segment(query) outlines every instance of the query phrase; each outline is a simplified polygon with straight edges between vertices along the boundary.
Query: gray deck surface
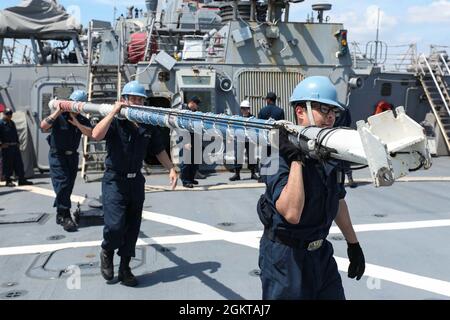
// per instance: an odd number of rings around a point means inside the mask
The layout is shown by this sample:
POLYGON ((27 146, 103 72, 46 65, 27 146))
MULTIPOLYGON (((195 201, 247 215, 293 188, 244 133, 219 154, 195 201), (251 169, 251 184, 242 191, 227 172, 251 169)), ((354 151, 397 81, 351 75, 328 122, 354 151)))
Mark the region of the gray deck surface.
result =
MULTIPOLYGON (((68 233, 55 224, 55 214, 52 196, 41 193, 52 189, 49 177, 44 175, 34 179, 35 185, 32 189, 0 187, 0 218, 29 218, 41 213, 47 214, 37 223, 0 224, 0 299, 186 299, 200 300, 221 299, 261 299, 261 283, 256 273, 258 257, 258 237, 262 229, 255 210, 257 198, 264 190, 264 185, 256 186, 254 180, 244 180, 232 183, 227 182, 231 172, 213 173, 205 180, 200 180, 200 187, 217 186, 225 189, 198 191, 158 191, 159 186, 167 186, 167 174, 153 174, 146 177, 150 192, 146 193, 140 239, 144 242, 138 247, 136 259, 132 263, 133 271, 140 282, 138 288, 127 288, 117 283, 107 284, 99 274, 99 242, 102 238, 102 225, 83 221, 78 232, 68 233), (81 289, 69 289, 67 284, 72 276, 63 272, 69 265, 79 265, 81 273, 81 289), (60 250, 49 245, 73 243, 60 250), (48 240, 55 235, 65 236, 58 240, 48 240), (12 298, 13 291, 23 295, 12 298), (175 221, 171 217, 184 219, 175 221)), ((408 182, 397 181, 393 186, 377 189, 367 182, 368 172, 363 170, 354 174, 360 185, 355 189, 347 189, 347 199, 353 223, 357 229, 362 227, 366 230, 357 233, 366 257, 366 275, 359 281, 348 279, 345 271, 347 258, 345 242, 334 227, 328 239, 333 243, 345 290, 348 299, 450 299, 450 236, 450 157, 434 158, 431 170, 415 172, 408 176, 408 182)), ((84 183, 79 177, 72 195, 94 198, 100 196, 101 182, 84 183)), ((241 175, 246 179, 250 174, 245 172, 241 175)))

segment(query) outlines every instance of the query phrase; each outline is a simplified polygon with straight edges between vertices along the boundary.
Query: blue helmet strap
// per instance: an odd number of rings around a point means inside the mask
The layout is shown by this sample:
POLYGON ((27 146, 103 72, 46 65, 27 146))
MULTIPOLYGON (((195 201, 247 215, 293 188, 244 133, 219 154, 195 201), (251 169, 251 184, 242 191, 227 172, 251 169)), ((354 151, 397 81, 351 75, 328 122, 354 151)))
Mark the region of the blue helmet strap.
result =
POLYGON ((306 101, 307 113, 308 119, 309 117, 310 125, 315 126, 315 122, 312 111, 311 103, 310 101, 306 101))

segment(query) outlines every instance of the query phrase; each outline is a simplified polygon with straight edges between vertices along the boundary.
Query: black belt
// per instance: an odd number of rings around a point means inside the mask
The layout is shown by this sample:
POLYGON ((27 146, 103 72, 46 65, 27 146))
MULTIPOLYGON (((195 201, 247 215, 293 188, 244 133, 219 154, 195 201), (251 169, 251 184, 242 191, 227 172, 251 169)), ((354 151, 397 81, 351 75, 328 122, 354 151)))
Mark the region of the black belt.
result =
POLYGON ((265 228, 264 233, 270 240, 295 248, 305 249, 309 251, 314 251, 318 249, 323 245, 324 239, 320 239, 311 241, 306 241, 298 239, 299 238, 290 237, 286 235, 275 234, 274 232, 267 229, 266 230, 265 228))
POLYGON ((55 148, 50 148, 50 151, 56 153, 63 155, 70 155, 77 154, 77 151, 75 150, 63 150, 55 148))
POLYGON ((121 177, 129 179, 133 179, 137 177, 138 175, 138 173, 134 172, 127 173, 119 172, 110 168, 106 168, 106 170, 115 174, 121 177))

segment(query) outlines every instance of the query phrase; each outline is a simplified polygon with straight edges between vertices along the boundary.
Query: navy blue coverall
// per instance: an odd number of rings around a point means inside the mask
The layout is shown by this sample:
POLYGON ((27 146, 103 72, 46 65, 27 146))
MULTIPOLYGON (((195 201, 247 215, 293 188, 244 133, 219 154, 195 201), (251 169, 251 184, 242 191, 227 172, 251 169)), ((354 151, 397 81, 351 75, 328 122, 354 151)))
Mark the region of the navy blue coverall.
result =
MULTIPOLYGON (((279 120, 284 120, 285 118, 284 110, 274 104, 268 104, 267 106, 263 107, 260 111, 258 115, 258 119, 260 119, 267 120, 271 118, 278 121, 279 120)), ((267 146, 267 156, 271 156, 271 146, 267 146)), ((266 159, 261 159, 261 162, 266 161, 268 160, 266 159)))
MULTIPOLYGON (((190 140, 191 150, 189 151, 181 147, 180 154, 179 154, 181 159, 180 168, 181 175, 180 176, 183 184, 191 184, 194 182, 196 173, 200 165, 195 163, 194 154, 195 156, 195 147, 196 142, 201 143, 199 140, 197 135, 191 132, 190 136, 190 140), (188 152, 190 159, 184 159, 184 152, 188 152)), ((181 109, 186 110, 190 110, 187 105, 188 104, 183 104, 181 109)))
POLYGON ((191 184, 194 182, 196 173, 200 165, 195 163, 195 157, 194 159, 195 152, 195 148, 196 140, 195 142, 196 136, 193 132, 190 135, 190 140, 191 150, 186 150, 183 148, 181 148, 180 153, 181 161, 180 165, 181 179, 183 184, 191 184), (188 154, 190 158, 185 160, 184 156, 184 151, 188 154))
MULTIPOLYGON (((244 144, 245 152, 248 162, 248 169, 252 171, 253 173, 257 168, 257 164, 251 163, 249 162, 252 162, 250 158, 250 148, 255 148, 255 144, 250 145, 250 141, 245 141, 244 144)), ((236 154, 235 158, 234 169, 239 171, 242 169, 243 159, 243 155, 240 155, 236 154)), ((247 116, 242 116, 248 118, 253 117, 253 116, 254 115, 250 114, 247 116)), ((235 142, 235 152, 237 152, 237 142, 235 142)))
POLYGON ((140 228, 144 197, 145 179, 141 172, 143 161, 149 146, 152 154, 157 155, 165 149, 159 129, 150 125, 140 124, 136 125, 131 121, 114 118, 105 137, 106 141, 107 156, 104 163, 106 168, 102 182, 102 187, 104 219, 104 224, 102 248, 107 251, 112 251, 119 249, 117 254, 122 257, 134 257, 136 244, 140 228))
POLYGON ((15 145, 10 145, 6 148, 2 148, 3 175, 7 181, 11 181, 11 176, 15 173, 19 180, 24 180, 24 167, 19 147, 19 140, 17 130, 15 124, 12 120, 8 121, 1 119, 0 122, 0 143, 5 144, 10 143, 15 145))
MULTIPOLYGON (((338 212, 339 200, 344 198, 346 193, 342 181, 340 169, 335 162, 323 165, 312 159, 306 159, 303 169, 303 175, 305 194, 305 203, 299 224, 290 224, 276 210, 275 204, 288 181, 289 169, 288 165, 283 158, 279 157, 279 169, 277 173, 266 177, 266 193, 262 195, 258 204, 258 214, 262 211, 269 215, 271 221, 266 227, 260 243, 259 265, 261 272, 263 299, 345 299, 341 280, 333 254, 332 244, 326 240, 330 227, 338 212), (316 240, 322 240, 321 245, 311 246, 311 242, 316 240)), ((274 161, 274 157, 268 159, 274 161)))
MULTIPOLYGON (((56 196, 53 206, 56 207, 58 212, 63 211, 70 210, 71 206, 71 202, 70 198, 74 185, 77 174, 79 159, 79 155, 77 151, 80 143, 82 133, 78 128, 70 123, 70 113, 63 113, 55 119, 51 129, 51 133, 47 138, 50 148, 48 156, 49 160, 51 180, 56 196)), ((77 114, 76 118, 82 126, 91 127, 90 121, 84 116, 77 114)))
POLYGON ((258 118, 261 119, 267 120, 271 118, 275 120, 284 120, 285 118, 284 110, 274 104, 269 104, 261 109, 258 115, 258 118))

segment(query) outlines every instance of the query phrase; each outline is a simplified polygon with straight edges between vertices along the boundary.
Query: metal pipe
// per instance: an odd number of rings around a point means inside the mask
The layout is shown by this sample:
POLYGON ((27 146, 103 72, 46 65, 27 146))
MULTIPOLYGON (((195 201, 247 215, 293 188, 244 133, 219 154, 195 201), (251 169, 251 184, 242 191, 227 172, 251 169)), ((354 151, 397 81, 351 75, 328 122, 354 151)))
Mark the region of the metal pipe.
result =
POLYGON ((251 0, 250 9, 250 21, 253 22, 255 21, 256 7, 256 0, 251 0))
POLYGON ((2 56, 3 57, 4 42, 4 38, 0 38, 0 64, 1 64, 3 60, 2 56))
POLYGON ((39 51, 41 55, 40 63, 43 64, 45 64, 46 60, 46 57, 44 55, 44 50, 43 45, 41 40, 37 40, 39 51))
POLYGON ((287 23, 289 22, 289 14, 290 6, 289 2, 286 2, 285 5, 285 11, 284 22, 287 23))
POLYGON ((83 55, 80 49, 80 45, 77 38, 77 35, 72 35, 72 39, 74 46, 78 62, 78 64, 84 65, 84 60, 83 55))
POLYGON ((34 56, 34 64, 38 65, 39 64, 39 60, 37 47, 36 44, 36 40, 34 36, 31 36, 30 39, 32 45, 34 56))
POLYGON ((117 90, 117 100, 119 101, 121 94, 122 73, 121 70, 122 64, 124 64, 123 58, 124 54, 124 41, 123 26, 123 22, 121 19, 120 24, 120 32, 118 40, 118 48, 117 69, 117 84, 116 82, 117 90))
POLYGON ((449 76, 450 74, 450 70, 449 66, 446 61, 446 59, 445 59, 443 54, 441 53, 439 56, 441 59, 444 65, 445 66, 448 73, 449 76))
POLYGON ((377 66, 377 61, 378 57, 377 56, 378 52, 379 34, 379 26, 380 10, 378 7, 377 22, 376 36, 375 45, 375 60, 374 65, 377 66))
POLYGON ((273 7, 274 5, 272 0, 268 0, 267 19, 268 22, 272 22, 273 9, 274 9, 273 7))
MULTIPOLYGON (((368 164, 375 186, 389 186, 398 178, 407 174, 409 170, 421 167, 427 168, 431 167, 431 158, 422 127, 407 116, 402 107, 397 108, 397 118, 394 117, 392 111, 383 113, 370 117, 367 124, 363 121, 357 122, 358 131, 347 128, 326 128, 298 126, 286 121, 265 120, 209 113, 193 112, 186 110, 170 109, 142 106, 122 107, 119 117, 136 122, 174 129, 183 129, 196 133, 206 132, 226 138, 231 137, 239 140, 255 141, 252 137, 257 137, 260 143, 274 145, 274 155, 278 145, 278 129, 284 127, 289 133, 289 139, 300 147, 310 157, 326 161, 330 158, 361 164, 368 164)), ((72 112, 95 113, 105 116, 113 110, 114 105, 67 101, 61 100, 52 100, 49 104, 50 109, 55 109, 58 105, 64 112, 72 112)))
POLYGON ((418 87, 408 87, 406 91, 405 100, 405 110, 406 112, 408 108, 409 98, 409 94, 410 90, 418 90, 418 87))
POLYGON ((89 21, 88 34, 88 43, 87 62, 88 66, 87 67, 87 74, 86 78, 88 83, 88 100, 92 100, 92 87, 91 83, 93 80, 91 73, 92 71, 92 47, 93 47, 92 43, 93 25, 93 21, 89 21))

